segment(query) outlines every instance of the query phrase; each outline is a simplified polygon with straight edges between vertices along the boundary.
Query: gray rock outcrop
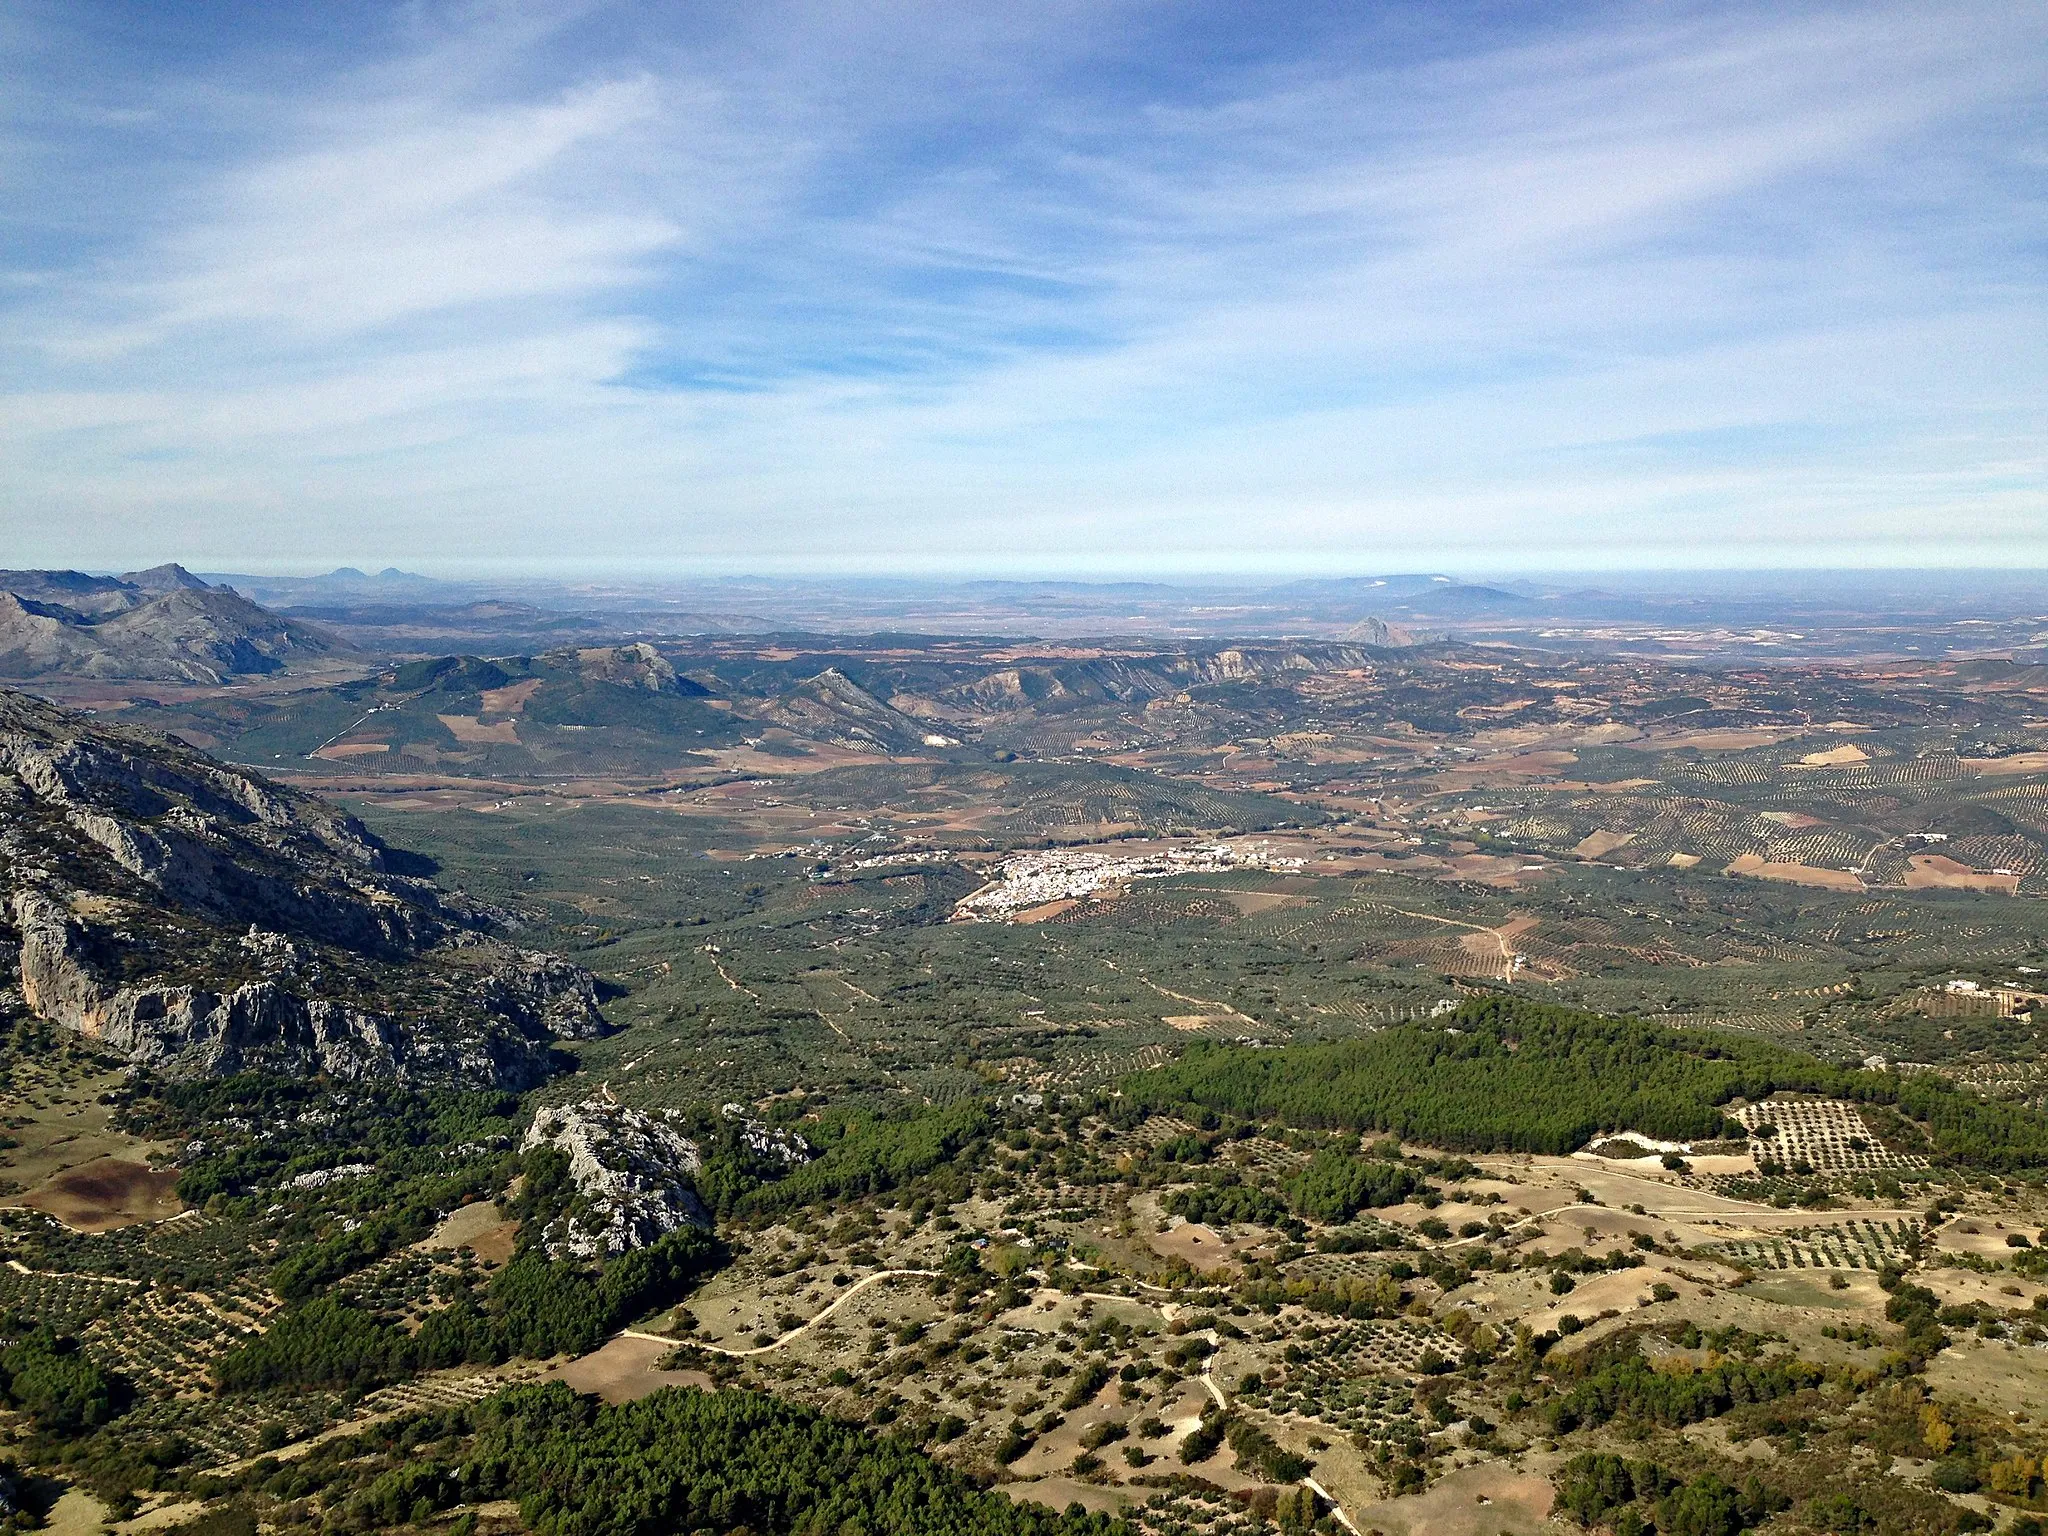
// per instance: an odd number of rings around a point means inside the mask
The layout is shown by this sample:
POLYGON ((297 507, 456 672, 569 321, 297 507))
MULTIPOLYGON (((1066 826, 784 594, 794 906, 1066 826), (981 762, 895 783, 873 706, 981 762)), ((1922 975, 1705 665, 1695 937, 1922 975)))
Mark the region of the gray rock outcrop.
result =
POLYGON ((613 1256, 646 1246, 687 1225, 709 1227, 712 1222, 692 1182, 702 1164, 698 1146, 674 1126, 668 1113, 656 1114, 594 1099, 575 1104, 542 1108, 522 1142, 522 1150, 548 1145, 564 1153, 580 1199, 542 1235, 542 1243, 553 1258, 595 1259, 613 1256))

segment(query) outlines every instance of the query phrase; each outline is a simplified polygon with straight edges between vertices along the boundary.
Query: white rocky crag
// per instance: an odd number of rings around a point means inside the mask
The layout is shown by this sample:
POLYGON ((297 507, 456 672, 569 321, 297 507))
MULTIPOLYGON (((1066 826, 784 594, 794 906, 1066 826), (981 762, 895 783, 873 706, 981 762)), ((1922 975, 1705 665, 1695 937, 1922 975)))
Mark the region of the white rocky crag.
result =
POLYGON ((656 1115, 594 1098, 578 1104, 541 1108, 522 1142, 522 1152, 546 1144, 568 1156, 570 1176, 580 1196, 575 1209, 549 1227, 541 1240, 551 1257, 589 1259, 613 1256, 646 1246, 687 1225, 710 1227, 711 1219, 696 1192, 692 1179, 701 1167, 700 1149, 671 1123, 670 1112, 656 1115))

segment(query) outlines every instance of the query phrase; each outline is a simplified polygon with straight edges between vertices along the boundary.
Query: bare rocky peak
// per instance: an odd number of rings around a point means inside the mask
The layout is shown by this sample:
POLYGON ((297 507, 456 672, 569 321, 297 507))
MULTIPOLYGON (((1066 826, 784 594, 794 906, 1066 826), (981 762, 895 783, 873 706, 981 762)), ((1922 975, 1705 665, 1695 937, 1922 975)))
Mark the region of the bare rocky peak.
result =
POLYGON ((676 670, 653 645, 643 641, 623 646, 583 648, 570 652, 553 653, 548 660, 573 656, 580 674, 588 680, 644 689, 651 692, 676 692, 680 686, 676 670))
POLYGON ((120 579, 125 583, 149 593, 164 593, 178 590, 221 591, 232 590, 226 587, 213 587, 178 564, 173 562, 126 574, 120 579))
POLYGON ((402 872, 405 860, 336 808, 160 737, 114 726, 0 689, 0 946, 15 952, 21 1003, 136 1063, 181 1076, 261 1068, 355 1078, 380 1075, 525 1087, 547 1076, 551 1041, 602 1033, 594 980, 577 966, 505 944, 503 915, 402 872))

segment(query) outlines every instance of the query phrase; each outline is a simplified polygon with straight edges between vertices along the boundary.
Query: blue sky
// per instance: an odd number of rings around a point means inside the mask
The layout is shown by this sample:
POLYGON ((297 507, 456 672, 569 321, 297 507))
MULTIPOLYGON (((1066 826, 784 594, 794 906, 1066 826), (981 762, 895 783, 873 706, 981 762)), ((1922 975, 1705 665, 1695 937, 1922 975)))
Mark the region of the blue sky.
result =
POLYGON ((843 571, 1118 574, 1618 567, 2047 563, 2048 9, 2036 2, 1881 5, 1035 4, 120 4, 18 0, 0 18, 0 563, 308 571, 343 562, 453 573, 843 571))

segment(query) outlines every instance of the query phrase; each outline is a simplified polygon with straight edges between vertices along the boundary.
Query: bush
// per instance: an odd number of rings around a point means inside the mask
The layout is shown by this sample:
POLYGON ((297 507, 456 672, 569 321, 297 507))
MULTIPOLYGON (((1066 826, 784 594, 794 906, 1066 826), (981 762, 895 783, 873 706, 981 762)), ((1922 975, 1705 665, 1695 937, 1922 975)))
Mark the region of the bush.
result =
POLYGON ((1928 1476, 1930 1483, 1948 1493, 1967 1494, 1977 1492, 1981 1484, 1974 1462, 1966 1456, 1950 1456, 1938 1461, 1928 1476))
POLYGON ((1199 1464, 1213 1456, 1223 1443, 1223 1429, 1219 1421, 1205 1419, 1181 1441, 1178 1451, 1178 1458, 1185 1465, 1199 1464))
POLYGON ((1111 1368, 1103 1362, 1093 1362, 1083 1368, 1061 1400, 1060 1407, 1063 1412, 1070 1412, 1081 1407, 1093 1399, 1112 1378, 1111 1368))
POLYGON ((1284 1449, 1269 1434, 1247 1419, 1232 1419, 1227 1426, 1226 1438, 1235 1455, 1237 1468, 1270 1483, 1294 1483, 1309 1473, 1314 1464, 1307 1459, 1284 1449))

